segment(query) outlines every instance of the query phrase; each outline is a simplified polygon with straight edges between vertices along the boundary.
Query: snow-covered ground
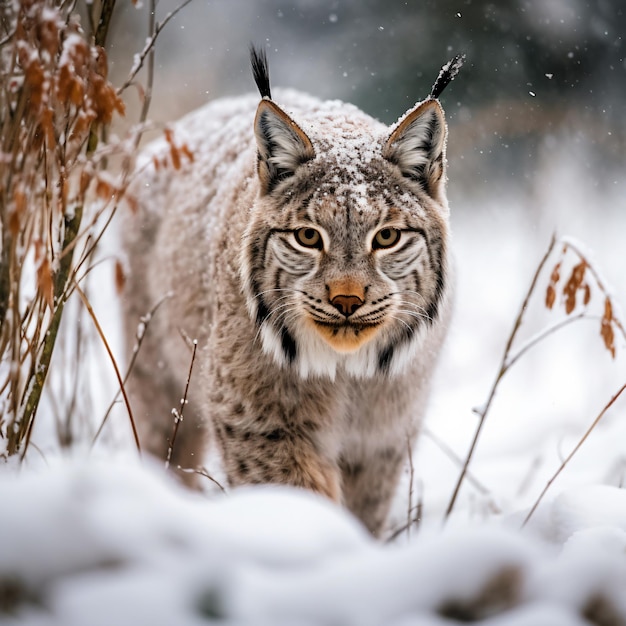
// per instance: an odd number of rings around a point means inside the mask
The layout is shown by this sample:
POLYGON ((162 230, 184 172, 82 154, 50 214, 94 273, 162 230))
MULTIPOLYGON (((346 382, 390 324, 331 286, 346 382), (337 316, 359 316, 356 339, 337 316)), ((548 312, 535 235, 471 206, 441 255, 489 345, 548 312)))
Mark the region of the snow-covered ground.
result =
POLYGON ((170 484, 160 472, 118 459, 105 462, 75 462, 21 475, 0 474, 0 623, 8 624, 75 626, 196 625, 210 623, 285 626, 322 624, 403 626, 444 624, 456 620, 490 624, 563 626, 626 623, 626 491, 601 485, 563 493, 544 511, 545 527, 559 528, 558 544, 541 543, 493 521, 452 530, 424 531, 405 544, 381 545, 370 539, 358 524, 333 505, 314 495, 284 488, 245 489, 210 502, 170 484))

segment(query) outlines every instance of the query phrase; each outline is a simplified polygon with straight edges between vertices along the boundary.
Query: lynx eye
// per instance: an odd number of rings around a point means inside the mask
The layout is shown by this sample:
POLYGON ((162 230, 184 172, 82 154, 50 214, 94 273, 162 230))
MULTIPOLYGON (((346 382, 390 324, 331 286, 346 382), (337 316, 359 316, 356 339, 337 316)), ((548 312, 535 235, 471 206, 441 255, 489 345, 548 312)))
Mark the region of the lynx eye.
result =
POLYGON ((383 228, 377 232, 373 239, 372 246, 373 249, 380 249, 389 248, 395 245, 400 240, 400 230, 393 228, 383 228))
POLYGON ((321 234, 316 229, 310 228, 301 228, 294 231, 294 236, 299 244, 305 247, 322 249, 323 245, 321 234))

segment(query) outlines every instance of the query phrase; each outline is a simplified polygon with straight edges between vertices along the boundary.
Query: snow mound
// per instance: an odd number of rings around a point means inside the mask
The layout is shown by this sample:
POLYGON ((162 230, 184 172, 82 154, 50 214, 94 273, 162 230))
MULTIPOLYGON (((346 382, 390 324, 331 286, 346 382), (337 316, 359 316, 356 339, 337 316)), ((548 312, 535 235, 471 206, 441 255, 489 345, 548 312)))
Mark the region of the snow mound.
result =
POLYGON ((452 531, 422 532, 408 545, 376 544, 350 515, 315 495, 289 488, 265 487, 243 489, 213 500, 184 491, 152 469, 125 462, 116 466, 74 462, 40 473, 0 473, 0 623, 7 624, 82 626, 168 625, 187 626, 217 622, 227 625, 433 625, 467 621, 496 625, 626 624, 626 564, 625 493, 619 489, 593 488, 558 497, 544 519, 555 519, 563 545, 548 544, 495 525, 452 531))

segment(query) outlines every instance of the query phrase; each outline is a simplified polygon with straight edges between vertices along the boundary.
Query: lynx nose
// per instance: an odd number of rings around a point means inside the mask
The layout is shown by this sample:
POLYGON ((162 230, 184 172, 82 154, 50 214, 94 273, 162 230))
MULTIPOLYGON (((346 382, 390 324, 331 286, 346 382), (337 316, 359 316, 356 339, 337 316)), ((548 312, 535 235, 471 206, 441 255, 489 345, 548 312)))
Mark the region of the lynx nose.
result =
POLYGON ((337 295, 331 299, 331 304, 342 314, 347 317, 356 312, 356 310, 364 304, 363 300, 357 296, 351 295, 337 295))

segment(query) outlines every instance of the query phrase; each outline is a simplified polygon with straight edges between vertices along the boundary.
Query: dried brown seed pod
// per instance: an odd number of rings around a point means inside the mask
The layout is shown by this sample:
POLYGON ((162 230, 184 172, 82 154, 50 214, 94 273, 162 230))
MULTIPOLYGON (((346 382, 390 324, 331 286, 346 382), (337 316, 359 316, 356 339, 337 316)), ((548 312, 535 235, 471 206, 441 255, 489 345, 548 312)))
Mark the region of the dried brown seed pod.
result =
POLYGON ((614 359, 616 354, 614 339, 613 320, 614 322, 611 299, 607 296, 605 300, 605 308, 603 317, 602 317, 600 333, 604 342, 605 347, 611 354, 614 359))

